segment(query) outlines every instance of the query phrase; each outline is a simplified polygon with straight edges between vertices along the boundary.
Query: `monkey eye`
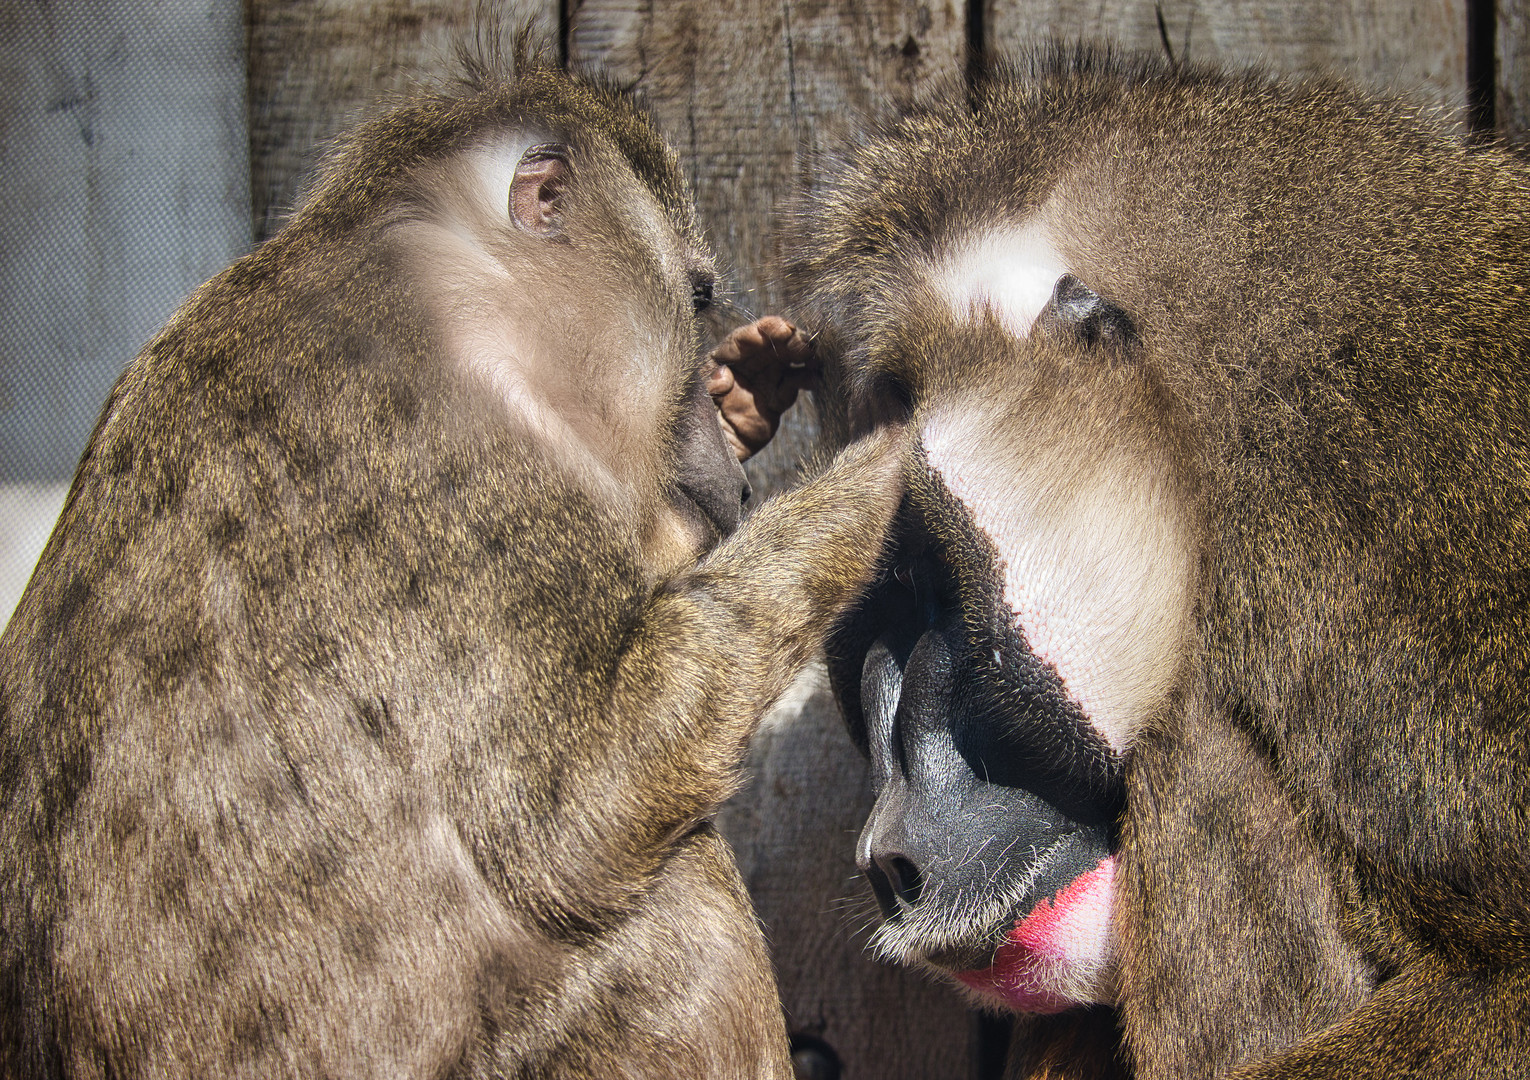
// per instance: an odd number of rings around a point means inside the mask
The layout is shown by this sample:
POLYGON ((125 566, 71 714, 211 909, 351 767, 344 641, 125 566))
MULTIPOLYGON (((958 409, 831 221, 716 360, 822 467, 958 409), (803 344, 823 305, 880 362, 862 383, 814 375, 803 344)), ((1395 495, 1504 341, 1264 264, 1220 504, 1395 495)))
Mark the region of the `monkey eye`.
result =
POLYGON ((697 274, 693 279, 692 301, 694 310, 699 313, 709 310, 713 302, 714 281, 709 277, 697 274))

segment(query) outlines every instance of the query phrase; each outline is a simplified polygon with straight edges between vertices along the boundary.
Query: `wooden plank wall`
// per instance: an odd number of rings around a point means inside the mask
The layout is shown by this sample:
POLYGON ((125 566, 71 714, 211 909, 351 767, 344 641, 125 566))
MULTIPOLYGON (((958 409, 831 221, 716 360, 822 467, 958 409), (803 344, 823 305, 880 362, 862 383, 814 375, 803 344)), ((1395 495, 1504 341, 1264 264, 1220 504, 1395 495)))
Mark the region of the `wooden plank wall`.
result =
MULTIPOLYGON (((1297 72, 1332 71, 1464 110, 1487 43, 1491 79, 1492 7, 1469 13, 1466 0, 1164 0, 912 0, 515 0, 510 18, 532 18, 573 63, 600 66, 645 95, 686 163, 706 226, 733 279, 737 321, 780 307, 769 268, 776 253, 775 209, 814 152, 835 145, 862 115, 878 112, 962 72, 970 46, 1011 50, 1048 37, 1108 41, 1199 61, 1254 62, 1297 72)), ((976 1020, 950 992, 911 973, 877 964, 864 953, 871 908, 855 876, 852 846, 870 801, 865 769, 850 747, 818 674, 805 680, 768 720, 752 752, 753 781, 722 816, 771 937, 791 1027, 802 1041, 801 1074, 819 1080, 911 1080, 1000 1076, 1003 1026, 976 1020)), ((293 192, 318 140, 337 129, 350 113, 411 76, 438 72, 450 55, 445 43, 471 21, 471 0, 247 0, 252 176, 256 233, 265 233, 293 192)), ((1523 132, 1527 38, 1513 4, 1499 14, 1498 117, 1507 132, 1523 132)), ((810 415, 794 416, 776 445, 750 467, 757 488, 766 492, 786 482, 813 435, 810 415)))
POLYGON ((1468 0, 1224 0, 1210 4, 1187 0, 1113 0, 1107 5, 1094 0, 984 0, 984 37, 991 47, 1010 51, 1049 35, 1115 41, 1137 48, 1161 51, 1165 37, 1177 58, 1236 65, 1263 64, 1280 71, 1305 73, 1340 72, 1380 88, 1395 89, 1457 107, 1466 103, 1468 0))

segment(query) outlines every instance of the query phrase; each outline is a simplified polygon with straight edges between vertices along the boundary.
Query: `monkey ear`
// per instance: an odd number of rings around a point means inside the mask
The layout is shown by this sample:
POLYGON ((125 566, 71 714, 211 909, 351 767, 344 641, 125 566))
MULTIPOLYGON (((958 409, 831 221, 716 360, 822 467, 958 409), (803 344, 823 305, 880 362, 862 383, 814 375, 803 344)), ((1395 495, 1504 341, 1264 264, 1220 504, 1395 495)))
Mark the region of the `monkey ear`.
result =
POLYGON ((533 234, 545 237, 557 237, 562 231, 563 198, 571 175, 567 146, 557 143, 546 143, 533 146, 522 155, 511 182, 508 198, 508 213, 517 226, 533 234))

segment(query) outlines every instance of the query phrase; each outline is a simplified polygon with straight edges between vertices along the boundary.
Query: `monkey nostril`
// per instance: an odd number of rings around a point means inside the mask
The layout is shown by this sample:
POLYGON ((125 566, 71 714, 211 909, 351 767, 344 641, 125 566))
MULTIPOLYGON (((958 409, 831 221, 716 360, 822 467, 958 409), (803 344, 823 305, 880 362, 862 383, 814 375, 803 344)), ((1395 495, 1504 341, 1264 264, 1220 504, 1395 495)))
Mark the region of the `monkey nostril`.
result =
POLYGON ((889 879, 893 891, 905 904, 912 906, 918 903, 922 888, 922 876, 917 868, 912 862, 900 855, 883 857, 879 862, 889 879))
POLYGON ((876 855, 870 864, 863 868, 881 909, 888 918, 895 917, 903 907, 917 906, 922 890, 922 876, 916 866, 901 854, 876 855))

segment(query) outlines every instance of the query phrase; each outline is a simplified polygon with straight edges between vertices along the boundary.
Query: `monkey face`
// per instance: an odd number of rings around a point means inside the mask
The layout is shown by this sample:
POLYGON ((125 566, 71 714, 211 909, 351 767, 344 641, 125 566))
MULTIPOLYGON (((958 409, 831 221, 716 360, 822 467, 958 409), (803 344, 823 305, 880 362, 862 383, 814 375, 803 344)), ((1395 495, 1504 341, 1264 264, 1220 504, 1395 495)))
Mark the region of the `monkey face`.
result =
POLYGON ((639 513, 662 506, 668 513, 635 529, 660 543, 679 537, 678 555, 688 556, 734 530, 750 492, 741 467, 725 443, 705 383, 699 320, 711 299, 716 269, 688 214, 680 214, 634 172, 626 157, 597 132, 561 132, 550 126, 492 128, 468 151, 421 171, 410 194, 411 211, 389 225, 417 293, 427 298, 436 329, 465 379, 502 409, 512 423, 530 429, 575 479, 603 501, 639 513))
POLYGON ((854 737, 870 758, 878 798, 860 839, 857 858, 886 917, 875 944, 887 957, 934 966, 988 1002, 1040 1014, 1113 999, 1112 902, 1124 766, 1134 738, 1173 694, 1190 620, 1191 545, 1174 475, 1145 399, 1152 395, 1140 365, 1102 341, 1101 326, 1129 327, 1126 317, 1072 277, 1064 275, 1027 338, 986 313, 966 320, 931 307, 867 349, 852 412, 864 418, 905 410, 922 436, 887 557, 888 571, 830 647, 830 674, 854 737))
POLYGON ((1055 671, 1036 655, 1002 597, 997 553, 935 469, 926 464, 900 510, 893 568, 846 626, 832 648, 831 673, 853 735, 871 759, 878 799, 858 843, 857 857, 887 921, 877 935, 880 951, 905 962, 923 961, 1013 1008, 1048 1013, 1101 996, 1107 979, 1114 818, 1121 802, 1120 757, 1089 723, 1055 671))

